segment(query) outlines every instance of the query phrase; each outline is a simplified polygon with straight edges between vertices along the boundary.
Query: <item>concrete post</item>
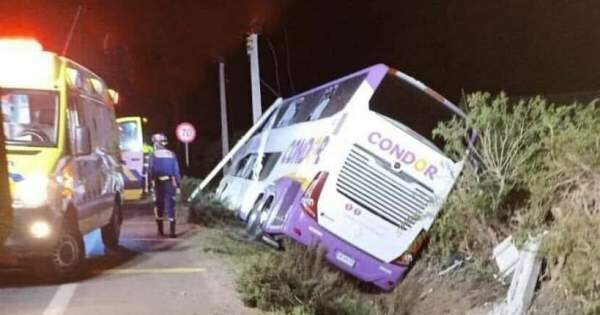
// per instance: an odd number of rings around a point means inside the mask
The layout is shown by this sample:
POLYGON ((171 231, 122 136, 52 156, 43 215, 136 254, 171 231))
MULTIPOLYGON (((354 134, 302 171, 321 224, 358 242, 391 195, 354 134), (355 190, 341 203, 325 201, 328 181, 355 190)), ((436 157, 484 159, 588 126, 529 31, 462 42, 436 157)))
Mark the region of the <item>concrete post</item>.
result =
POLYGON ((227 113, 226 98, 225 75, 225 66, 224 62, 219 62, 219 75, 220 97, 221 121, 221 127, 222 149, 222 156, 225 157, 229 150, 229 143, 227 113))
POLYGON ((252 103, 253 123, 256 123, 261 116, 262 112, 261 98, 260 81, 259 65, 258 46, 258 35, 255 33, 249 33, 247 40, 247 52, 249 56, 250 62, 251 89, 252 95, 252 103))

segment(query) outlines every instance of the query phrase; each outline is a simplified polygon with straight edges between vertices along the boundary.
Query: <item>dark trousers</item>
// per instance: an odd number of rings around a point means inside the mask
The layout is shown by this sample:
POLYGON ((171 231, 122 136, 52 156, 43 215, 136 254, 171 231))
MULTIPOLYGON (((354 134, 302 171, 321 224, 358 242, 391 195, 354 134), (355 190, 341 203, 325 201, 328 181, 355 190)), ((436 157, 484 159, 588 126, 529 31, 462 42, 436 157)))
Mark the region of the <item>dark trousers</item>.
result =
POLYGON ((175 221, 175 202, 174 197, 176 193, 176 189, 173 185, 172 180, 165 181, 155 180, 155 196, 156 214, 156 218, 162 220, 165 210, 170 221, 175 221))

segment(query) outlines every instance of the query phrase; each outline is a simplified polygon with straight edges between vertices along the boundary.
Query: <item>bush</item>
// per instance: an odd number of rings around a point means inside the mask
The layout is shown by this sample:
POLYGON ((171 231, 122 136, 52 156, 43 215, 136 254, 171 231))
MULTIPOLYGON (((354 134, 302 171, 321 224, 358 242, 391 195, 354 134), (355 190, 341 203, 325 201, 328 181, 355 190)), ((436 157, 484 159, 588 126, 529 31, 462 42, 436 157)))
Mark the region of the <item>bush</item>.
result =
POLYGON ((234 211, 226 207, 221 200, 217 198, 214 194, 208 193, 210 194, 202 194, 195 198, 190 205, 190 208, 188 221, 203 225, 209 227, 215 226, 220 227, 227 225, 240 225, 241 223, 234 211))
POLYGON ((597 250, 600 246, 600 148, 600 112, 594 102, 586 106, 581 105, 557 106, 537 97, 512 103, 504 93, 494 97, 486 93, 476 93, 467 97, 466 106, 468 117, 465 121, 454 120, 438 127, 435 134, 447 141, 446 151, 453 156, 459 156, 466 148, 464 134, 475 129, 481 137, 472 150, 472 155, 431 232, 430 251, 447 256, 456 252, 474 257, 481 262, 487 262, 492 247, 509 234, 515 235, 521 240, 545 230, 550 232, 544 242, 543 254, 552 270, 552 278, 559 281, 569 293, 579 297, 590 310, 598 309, 600 297, 600 256, 597 250))
POLYGON ((185 176, 184 176, 180 183, 181 197, 183 201, 187 201, 193 192, 198 186, 202 181, 202 179, 193 177, 185 176))
POLYGON ((539 178, 534 187, 536 207, 547 210, 552 222, 544 248, 544 252, 550 264, 552 279, 558 280, 568 293, 578 297, 590 314, 600 314, 600 113, 593 103, 586 107, 575 110, 566 117, 561 125, 561 130, 554 133, 545 139, 545 144, 549 149, 549 153, 544 160, 543 171, 539 173, 539 178))
POLYGON ((238 280, 238 289, 245 304, 266 311, 280 312, 288 314, 376 314, 373 307, 362 302, 358 297, 354 283, 338 270, 332 269, 325 260, 323 248, 308 248, 289 242, 285 244, 286 250, 282 252, 265 251, 251 258, 244 267, 238 280))

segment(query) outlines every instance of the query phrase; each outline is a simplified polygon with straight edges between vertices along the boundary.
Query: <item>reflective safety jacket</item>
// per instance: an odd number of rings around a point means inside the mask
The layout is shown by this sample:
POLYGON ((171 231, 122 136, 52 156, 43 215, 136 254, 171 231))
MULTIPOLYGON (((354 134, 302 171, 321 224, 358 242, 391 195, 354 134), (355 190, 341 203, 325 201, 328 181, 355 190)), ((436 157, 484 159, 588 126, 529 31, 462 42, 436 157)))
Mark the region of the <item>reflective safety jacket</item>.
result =
POLYGON ((163 180, 167 177, 174 178, 176 182, 177 186, 179 186, 181 178, 178 161, 175 155, 172 151, 163 148, 155 150, 149 157, 149 167, 148 165, 149 177, 153 180, 163 180))

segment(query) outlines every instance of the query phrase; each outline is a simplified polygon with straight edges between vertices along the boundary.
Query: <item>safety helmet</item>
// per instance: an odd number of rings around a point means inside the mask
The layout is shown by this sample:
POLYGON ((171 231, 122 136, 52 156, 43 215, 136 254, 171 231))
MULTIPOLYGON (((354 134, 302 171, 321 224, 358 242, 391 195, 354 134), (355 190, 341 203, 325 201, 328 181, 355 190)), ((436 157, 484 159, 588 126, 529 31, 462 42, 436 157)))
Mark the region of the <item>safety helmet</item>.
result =
POLYGON ((154 144, 157 144, 166 145, 167 141, 167 137, 163 134, 161 133, 157 133, 152 136, 151 139, 154 144))

